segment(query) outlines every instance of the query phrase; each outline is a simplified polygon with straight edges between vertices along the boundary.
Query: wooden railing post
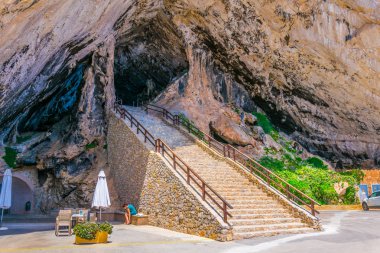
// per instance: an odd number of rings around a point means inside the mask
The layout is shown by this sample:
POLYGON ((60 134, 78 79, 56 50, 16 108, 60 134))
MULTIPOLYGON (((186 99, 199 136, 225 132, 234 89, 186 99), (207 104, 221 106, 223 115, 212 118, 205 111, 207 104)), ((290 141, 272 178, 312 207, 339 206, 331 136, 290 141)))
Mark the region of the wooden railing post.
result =
POLYGON ((145 128, 144 137, 144 143, 148 142, 147 141, 147 131, 145 128))
POLYGON ((187 171, 186 169, 187 177, 187 182, 190 186, 190 170, 188 166, 186 166, 187 171))
POLYGON ((315 213, 315 206, 314 201, 311 201, 311 211, 313 216, 317 215, 315 213))
POLYGON ((157 139, 155 141, 156 149, 156 153, 160 153, 160 146, 159 141, 161 140, 157 139))
POLYGON ((235 149, 233 149, 233 160, 236 161, 236 158, 235 149))
POLYGON ((223 156, 226 157, 226 154, 225 145, 223 145, 223 156))
POLYGON ((223 200, 223 218, 224 222, 227 222, 227 206, 225 202, 223 200))
POLYGON ((205 182, 202 181, 202 199, 205 200, 206 196, 206 187, 205 182))
POLYGON ((173 154, 173 166, 176 171, 176 156, 177 155, 173 154))
POLYGON ((211 147, 211 139, 209 135, 208 137, 208 145, 210 149, 211 147))
POLYGON ((288 199, 290 200, 291 198, 290 189, 289 185, 286 185, 286 194, 288 199))

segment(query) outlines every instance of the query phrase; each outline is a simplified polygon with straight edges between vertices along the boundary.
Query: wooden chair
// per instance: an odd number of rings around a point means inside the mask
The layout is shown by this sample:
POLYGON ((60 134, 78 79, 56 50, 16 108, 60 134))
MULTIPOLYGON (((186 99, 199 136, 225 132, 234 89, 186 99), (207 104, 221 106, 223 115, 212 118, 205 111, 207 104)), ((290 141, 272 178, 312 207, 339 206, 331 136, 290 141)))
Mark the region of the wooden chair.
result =
POLYGON ((56 216, 55 234, 56 236, 67 235, 71 236, 72 232, 71 230, 72 226, 71 215, 72 217, 72 210, 60 210, 57 217, 56 216))

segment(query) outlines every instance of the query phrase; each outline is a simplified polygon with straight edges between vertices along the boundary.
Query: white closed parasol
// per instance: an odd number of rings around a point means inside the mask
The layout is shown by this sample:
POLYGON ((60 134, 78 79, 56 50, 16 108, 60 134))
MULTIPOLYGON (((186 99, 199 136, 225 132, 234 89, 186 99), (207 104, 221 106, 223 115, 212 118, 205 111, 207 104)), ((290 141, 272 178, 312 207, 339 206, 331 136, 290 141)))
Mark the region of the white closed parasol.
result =
POLYGON ((10 169, 7 169, 4 174, 3 177, 2 185, 0 195, 0 207, 2 211, 1 210, 0 230, 6 230, 7 228, 2 226, 3 217, 4 209, 9 209, 11 206, 11 198, 12 178, 12 174, 10 169))
POLYGON ((101 170, 98 176, 98 179, 94 194, 92 205, 92 207, 95 207, 100 209, 100 221, 101 219, 101 214, 102 208, 107 208, 111 205, 110 200, 107 183, 105 174, 103 170, 101 170))

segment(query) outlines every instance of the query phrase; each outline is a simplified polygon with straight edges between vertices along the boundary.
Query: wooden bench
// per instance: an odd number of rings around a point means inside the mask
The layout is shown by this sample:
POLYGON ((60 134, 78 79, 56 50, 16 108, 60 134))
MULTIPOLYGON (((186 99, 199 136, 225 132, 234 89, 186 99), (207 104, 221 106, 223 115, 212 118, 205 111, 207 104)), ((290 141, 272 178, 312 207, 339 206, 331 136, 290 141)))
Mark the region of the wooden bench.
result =
POLYGON ((131 224, 134 225, 148 225, 149 223, 148 216, 146 215, 139 216, 135 215, 132 215, 131 218, 131 224))

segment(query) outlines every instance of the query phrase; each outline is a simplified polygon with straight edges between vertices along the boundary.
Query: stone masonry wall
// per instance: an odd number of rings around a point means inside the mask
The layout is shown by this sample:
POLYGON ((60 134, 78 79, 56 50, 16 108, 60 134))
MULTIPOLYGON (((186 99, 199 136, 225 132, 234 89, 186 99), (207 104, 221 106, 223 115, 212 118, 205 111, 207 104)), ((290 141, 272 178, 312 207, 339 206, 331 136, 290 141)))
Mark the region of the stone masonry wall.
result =
POLYGON ((200 197, 189 187, 185 183, 167 163, 156 153, 147 149, 140 141, 125 123, 113 115, 111 115, 109 120, 108 141, 109 164, 117 192, 122 203, 132 203, 143 213, 149 215, 149 221, 150 225, 156 226, 190 234, 201 236, 222 241, 232 240, 232 230, 230 226, 224 223, 220 217, 211 209, 203 204, 200 197))
POLYGON ((107 139, 108 157, 108 161, 111 172, 111 176, 114 181, 114 186, 121 204, 127 203, 128 204, 132 204, 138 208, 139 208, 139 200, 142 190, 146 174, 150 153, 125 123, 116 117, 111 112, 109 120, 109 127, 107 139))
POLYGON ((369 194, 372 194, 373 191, 372 186, 374 184, 380 184, 380 169, 374 169, 372 170, 363 170, 363 171, 365 175, 363 180, 362 180, 361 184, 365 184, 369 186, 368 187, 369 194))

